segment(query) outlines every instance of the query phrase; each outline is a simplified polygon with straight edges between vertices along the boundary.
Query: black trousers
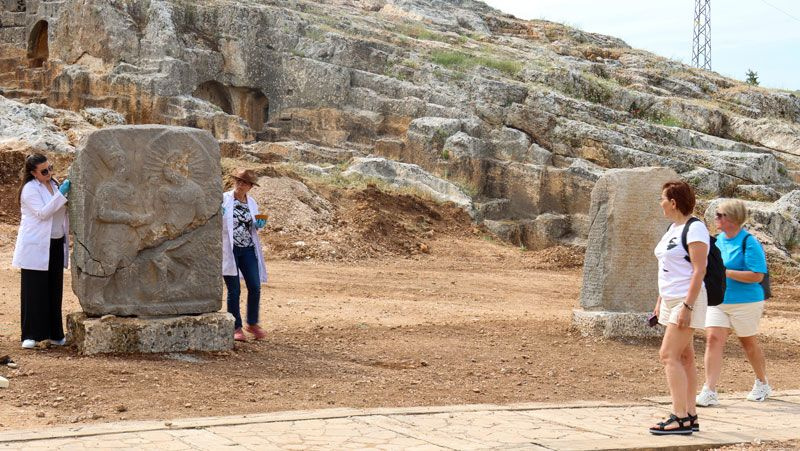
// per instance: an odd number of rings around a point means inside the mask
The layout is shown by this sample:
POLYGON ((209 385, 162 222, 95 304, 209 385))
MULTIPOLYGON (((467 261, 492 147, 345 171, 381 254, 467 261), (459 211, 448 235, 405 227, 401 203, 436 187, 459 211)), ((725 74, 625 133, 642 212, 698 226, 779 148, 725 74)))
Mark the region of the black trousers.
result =
POLYGON ((49 339, 60 340, 64 338, 62 319, 62 310, 64 258, 64 238, 51 239, 50 246, 48 271, 42 271, 21 269, 21 334, 22 340, 31 339, 37 341, 41 341, 49 339))

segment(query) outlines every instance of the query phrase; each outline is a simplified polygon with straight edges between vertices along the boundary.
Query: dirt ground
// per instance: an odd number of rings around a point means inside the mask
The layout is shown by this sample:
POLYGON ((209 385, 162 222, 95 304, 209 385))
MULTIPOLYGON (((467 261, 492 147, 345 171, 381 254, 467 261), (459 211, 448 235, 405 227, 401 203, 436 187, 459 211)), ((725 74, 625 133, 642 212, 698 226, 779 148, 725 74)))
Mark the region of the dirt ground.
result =
MULTIPOLYGON (((271 281, 262 289, 261 320, 270 337, 262 342, 237 343, 231 352, 79 357, 72 348, 19 349, 19 273, 9 268, 16 231, 14 207, 4 208, 5 219, 0 218, 0 358, 8 353, 20 368, 0 367, 12 386, 0 391, 0 430, 128 419, 164 419, 334 407, 364 407, 591 400, 632 401, 668 393, 657 354, 659 341, 612 341, 581 337, 570 325, 571 310, 576 307, 581 283, 582 251, 569 247, 533 252, 502 244, 472 225, 460 210, 407 195, 389 195, 372 186, 326 194, 326 199, 336 206, 324 228, 290 234, 272 222, 265 239, 271 281)), ((796 373, 800 365, 799 286, 777 283, 763 323, 765 350, 771 383, 778 389, 800 388, 796 373)), ((749 390, 754 378, 734 338, 727 349, 721 391, 749 390)), ((76 297, 66 288, 64 313, 80 310, 76 297)), ((705 342, 699 335, 695 345, 701 355, 705 342)), ((3 200, 14 195, 2 189, 3 200)))
MULTIPOLYGON (((9 354, 20 366, 15 371, 1 366, 0 373, 10 379, 11 388, 0 391, 0 422, 2 429, 126 419, 158 419, 333 407, 360 407, 591 400, 634 401, 667 393, 661 368, 656 357, 658 341, 634 342, 608 341, 582 337, 570 328, 569 317, 578 297, 581 278, 579 267, 554 269, 553 254, 570 250, 529 252, 477 238, 432 240, 430 254, 361 262, 269 261, 270 281, 262 295, 261 316, 271 336, 265 341, 237 344, 232 352, 165 355, 80 357, 71 349, 52 348, 24 351, 19 348, 18 272, 8 269, 10 250, 6 245, 0 261, 0 355, 9 354)), ((786 332, 786 336, 770 334, 764 341, 772 385, 781 389, 799 388, 796 370, 800 364, 797 332, 786 332)), ((743 391, 752 385, 752 377, 739 346, 728 346, 721 390, 743 391)), ((772 319, 798 318, 800 288, 777 285, 769 308, 766 329, 772 319)), ((76 299, 69 290, 65 300, 65 313, 80 309, 76 299)))

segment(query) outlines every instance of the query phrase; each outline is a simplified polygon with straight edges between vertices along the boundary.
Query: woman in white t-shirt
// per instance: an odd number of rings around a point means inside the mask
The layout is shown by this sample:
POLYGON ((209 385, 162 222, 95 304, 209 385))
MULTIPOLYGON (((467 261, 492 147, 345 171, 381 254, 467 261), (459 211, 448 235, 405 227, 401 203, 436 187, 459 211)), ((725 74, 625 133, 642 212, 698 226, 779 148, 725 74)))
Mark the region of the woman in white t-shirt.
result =
POLYGON ((658 278, 659 294, 654 311, 662 325, 666 328, 659 355, 664 365, 672 401, 673 412, 668 419, 650 428, 650 432, 656 435, 688 435, 699 429, 694 402, 697 380, 697 372, 692 340, 695 329, 704 327, 707 298, 703 281, 706 270, 710 239, 708 230, 703 222, 692 217, 695 204, 694 190, 683 181, 674 181, 663 184, 660 204, 664 215, 673 222, 656 247, 654 253, 658 260, 658 278), (682 239, 684 227, 688 227, 685 248, 682 239))

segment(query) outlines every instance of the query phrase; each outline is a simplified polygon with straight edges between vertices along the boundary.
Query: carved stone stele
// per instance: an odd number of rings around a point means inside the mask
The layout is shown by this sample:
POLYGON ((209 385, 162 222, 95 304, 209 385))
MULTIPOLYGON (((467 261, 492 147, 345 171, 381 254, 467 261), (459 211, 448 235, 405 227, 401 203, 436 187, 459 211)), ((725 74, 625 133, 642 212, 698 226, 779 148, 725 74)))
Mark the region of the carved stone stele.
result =
POLYGON ((207 313, 218 311, 221 306, 222 289, 221 266, 221 218, 219 214, 222 192, 219 145, 209 132, 190 128, 158 126, 123 126, 103 129, 91 134, 78 150, 70 175, 72 189, 69 195, 69 207, 74 243, 72 274, 73 289, 87 315, 151 316, 207 313))
POLYGON ((654 255, 654 248, 666 230, 669 223, 664 216, 660 205, 661 187, 665 182, 679 178, 671 168, 650 168, 620 169, 609 170, 598 180, 592 192, 589 219, 590 223, 580 299, 581 309, 573 311, 573 322, 585 335, 622 336, 646 336, 659 334, 661 330, 648 328, 645 321, 648 312, 652 311, 658 295, 657 260, 654 255))

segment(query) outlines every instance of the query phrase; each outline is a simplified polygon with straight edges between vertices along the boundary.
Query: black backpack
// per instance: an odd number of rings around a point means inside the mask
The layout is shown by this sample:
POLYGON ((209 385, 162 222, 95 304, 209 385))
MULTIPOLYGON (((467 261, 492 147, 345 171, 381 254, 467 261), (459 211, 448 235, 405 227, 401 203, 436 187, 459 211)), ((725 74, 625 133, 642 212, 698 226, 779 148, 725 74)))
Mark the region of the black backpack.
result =
MULTIPOLYGON (((716 246, 716 237, 711 234, 709 245, 710 246, 707 263, 706 272, 704 279, 707 294, 708 306, 714 306, 720 305, 723 301, 726 287, 726 269, 723 262, 720 251, 716 246)), ((684 258, 691 263, 687 241, 687 236, 690 224, 700 220, 695 217, 691 217, 684 226, 681 237, 682 245, 688 255, 684 258)))
MULTIPOLYGON (((770 283, 769 272, 768 269, 760 283, 764 293, 764 300, 770 299, 771 295, 771 288, 770 283)), ((746 235, 743 240, 742 245, 742 252, 744 257, 746 250, 746 245, 749 236, 752 236, 745 230, 746 235)))

